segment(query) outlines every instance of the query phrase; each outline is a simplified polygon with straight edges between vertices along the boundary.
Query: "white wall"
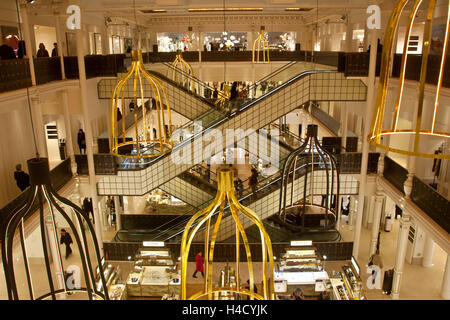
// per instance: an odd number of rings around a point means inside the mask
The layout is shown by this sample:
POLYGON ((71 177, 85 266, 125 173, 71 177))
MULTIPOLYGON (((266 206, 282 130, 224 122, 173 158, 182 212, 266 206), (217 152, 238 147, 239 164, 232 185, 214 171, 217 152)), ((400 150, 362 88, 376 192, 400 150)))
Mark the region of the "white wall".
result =
POLYGON ((53 47, 54 49, 53 43, 57 42, 56 34, 56 30, 55 27, 49 27, 45 26, 35 25, 34 27, 35 39, 35 43, 37 50, 39 49, 39 45, 40 43, 44 43, 45 47, 49 54, 50 57, 52 53, 52 51, 53 47))

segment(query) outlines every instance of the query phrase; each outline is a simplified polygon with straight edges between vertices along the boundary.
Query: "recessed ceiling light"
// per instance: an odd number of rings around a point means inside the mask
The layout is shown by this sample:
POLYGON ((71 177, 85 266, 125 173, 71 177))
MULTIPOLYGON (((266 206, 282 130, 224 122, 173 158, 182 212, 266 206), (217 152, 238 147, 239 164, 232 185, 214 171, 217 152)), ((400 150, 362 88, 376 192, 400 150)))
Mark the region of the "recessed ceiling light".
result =
POLYGON ((167 11, 168 10, 160 9, 153 9, 151 10, 139 10, 143 13, 166 13, 167 11))
POLYGON ((313 9, 311 8, 285 8, 285 11, 310 11, 313 9))
POLYGON ((197 8, 195 9, 188 9, 189 12, 211 12, 230 11, 263 11, 263 8, 197 8))

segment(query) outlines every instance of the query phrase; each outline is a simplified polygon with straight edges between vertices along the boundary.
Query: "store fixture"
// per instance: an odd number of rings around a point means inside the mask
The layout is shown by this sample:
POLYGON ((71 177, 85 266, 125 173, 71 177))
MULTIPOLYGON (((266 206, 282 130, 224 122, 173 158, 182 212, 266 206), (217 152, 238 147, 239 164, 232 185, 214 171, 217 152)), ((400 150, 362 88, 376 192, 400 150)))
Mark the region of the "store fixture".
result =
POLYGON ((121 283, 120 278, 120 272, 121 274, 120 268, 111 264, 107 264, 104 257, 101 262, 101 267, 97 267, 95 275, 96 285, 97 290, 101 290, 102 285, 101 276, 100 270, 102 270, 104 278, 106 281, 106 287, 107 285, 110 300, 126 300, 127 298, 126 292, 126 288, 125 284, 121 283))
POLYGON ((444 126, 440 125, 438 119, 445 115, 443 108, 439 108, 445 66, 448 49, 450 18, 450 2, 447 6, 447 15, 445 19, 445 35, 443 39, 432 39, 433 28, 442 20, 438 16, 435 0, 427 2, 428 6, 426 9, 427 13, 424 30, 423 50, 418 93, 418 103, 417 112, 410 126, 403 124, 400 120, 403 98, 409 43, 413 28, 420 23, 415 23, 418 11, 425 1, 419 0, 399 0, 391 15, 385 35, 377 97, 369 137, 369 142, 376 147, 393 152, 411 156, 417 156, 429 158, 450 159, 449 151, 438 154, 434 154, 434 148, 450 138, 450 134, 444 126), (398 84, 398 91, 394 110, 389 107, 386 102, 390 84, 390 73, 393 62, 393 52, 397 45, 396 31, 398 33, 402 13, 412 5, 407 26, 406 33, 402 38, 404 39, 403 53, 398 84), (429 108, 425 107, 425 90, 427 78, 434 75, 428 70, 431 46, 435 52, 440 42, 442 46, 438 51, 442 51, 436 89, 433 105, 429 108), (389 137, 401 139, 405 137, 407 141, 400 146, 393 147, 389 145, 390 141, 389 137))
POLYGON ((318 129, 318 125, 308 125, 307 132, 307 136, 304 143, 300 147, 290 154, 284 165, 282 172, 282 184, 280 194, 279 214, 278 217, 281 222, 293 227, 297 228, 302 231, 313 231, 334 228, 336 221, 339 193, 339 174, 336 162, 333 155, 322 147, 317 138, 318 129), (300 184, 300 177, 304 179, 300 184), (295 196, 297 192, 301 197, 295 196))
POLYGON ((291 242, 291 246, 287 248, 285 253, 281 255, 279 263, 277 263, 277 269, 274 273, 275 281, 278 285, 276 291, 278 295, 287 295, 292 293, 297 287, 301 287, 305 294, 311 296, 318 295, 322 291, 326 290, 327 286, 331 288, 331 285, 328 285, 328 275, 326 271, 324 271, 323 263, 315 247, 311 243, 301 243, 300 246, 293 246, 296 244, 291 242))
POLYGON ((191 90, 193 89, 192 86, 194 85, 191 80, 189 76, 193 77, 194 73, 192 68, 190 64, 183 59, 182 55, 182 51, 178 49, 176 52, 175 60, 171 63, 166 72, 166 76, 174 81, 191 90), (177 69, 182 72, 177 72, 176 68, 177 69))
POLYGON ((258 36, 253 43, 252 52, 252 62, 255 63, 270 63, 269 48, 269 43, 265 35, 265 26, 261 26, 258 36))
POLYGON ((217 169, 218 183, 218 191, 215 198, 208 207, 198 212, 190 219, 185 228, 182 239, 181 248, 181 299, 186 300, 186 299, 193 300, 205 298, 211 301, 214 297, 215 292, 230 293, 234 293, 250 297, 250 299, 265 300, 274 298, 273 273, 273 255, 271 241, 265 229, 259 216, 250 209, 241 205, 238 201, 234 193, 233 172, 228 166, 224 166, 217 169), (235 245, 236 253, 235 280, 236 284, 235 288, 231 287, 214 287, 212 277, 213 273, 214 249, 219 228, 223 216, 226 200, 232 216, 236 224, 236 241, 235 245), (187 270, 188 258, 192 242, 200 228, 205 226, 204 241, 205 276, 203 289, 189 297, 187 295, 187 290, 186 286, 187 278, 187 270), (254 270, 248 241, 245 230, 239 216, 240 215, 247 218, 256 225, 260 231, 262 252, 262 264, 263 290, 261 294, 254 293, 254 270), (249 280, 249 289, 241 289, 240 268, 240 241, 241 237, 244 244, 247 261, 249 280), (211 231, 211 219, 219 208, 213 229, 211 231))
POLYGON ((179 299, 180 291, 180 273, 176 263, 170 253, 169 249, 165 248, 163 242, 144 242, 142 247, 138 250, 138 254, 136 255, 133 270, 129 275, 126 283, 128 296, 135 297, 166 297, 166 299, 179 299))
POLYGON ((363 300, 364 298, 362 287, 362 281, 360 277, 360 269, 354 257, 352 257, 350 265, 346 265, 342 266, 342 272, 334 272, 330 278, 331 284, 333 289, 332 292, 333 292, 332 296, 333 300, 363 300))
MULTIPOLYGON (((97 288, 91 262, 101 265, 99 248, 94 230, 88 215, 77 206, 68 200, 58 195, 53 189, 50 179, 49 163, 47 158, 40 158, 38 154, 37 157, 27 161, 31 186, 26 190, 27 196, 26 202, 18 205, 16 210, 9 217, 5 218, 1 226, 1 242, 2 260, 5 276, 8 295, 9 300, 20 300, 16 276, 18 260, 23 259, 30 301, 35 300, 65 298, 65 294, 85 292, 90 300, 94 299, 102 299, 109 300, 106 280, 103 273, 100 274, 100 284, 97 288), (84 287, 70 286, 64 277, 64 272, 70 266, 64 262, 59 241, 57 221, 62 221, 70 227, 70 232, 73 238, 74 246, 78 252, 79 260, 74 256, 69 264, 81 266, 80 270, 84 283, 84 287), (25 220, 37 209, 39 209, 39 225, 42 251, 45 264, 45 274, 32 272, 29 259, 30 244, 26 242, 29 235, 26 231, 25 220), (33 281, 33 277, 40 277, 44 283, 47 277, 49 292, 36 297, 33 281), (21 254, 17 254, 14 249, 14 239, 17 231, 20 241, 21 254), (44 208, 46 204, 49 209, 49 213, 45 215, 44 208), (52 261, 55 269, 51 270, 52 261)), ((33 243, 34 253, 38 251, 39 243, 33 243)))

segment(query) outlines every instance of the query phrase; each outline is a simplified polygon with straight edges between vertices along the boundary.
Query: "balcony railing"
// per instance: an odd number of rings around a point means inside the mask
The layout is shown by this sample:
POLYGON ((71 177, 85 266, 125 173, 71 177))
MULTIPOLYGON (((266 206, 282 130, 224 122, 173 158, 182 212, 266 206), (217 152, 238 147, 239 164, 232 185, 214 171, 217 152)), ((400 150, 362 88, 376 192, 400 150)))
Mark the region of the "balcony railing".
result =
POLYGON ((0 92, 4 92, 16 90, 25 88, 30 87, 32 83, 31 80, 29 61, 28 59, 15 59, 13 60, 0 60, 0 92))
MULTIPOLYGON (((411 193, 411 199, 417 206, 446 231, 450 233, 450 201, 441 195, 430 186, 415 176, 413 178, 413 187, 411 193)), ((393 186, 404 194, 404 183, 407 178, 408 171, 391 159, 385 156, 384 163, 384 171, 383 175, 393 186)))
MULTIPOLYGON (((71 167, 70 163, 70 159, 66 159, 56 167, 50 171, 50 178, 53 189, 57 191, 63 187, 72 177, 71 167)), ((27 200, 29 188, 28 188, 13 200, 7 204, 7 205, 0 209, 0 225, 3 225, 3 221, 9 217, 19 205, 23 203, 27 200)), ((38 207, 38 203, 36 201, 33 208, 29 212, 27 218, 36 211, 38 207)))
POLYGON ((41 57, 39 58, 34 58, 34 64, 36 79, 36 84, 39 85, 47 83, 53 81, 62 80, 61 65, 61 61, 59 57, 41 57))

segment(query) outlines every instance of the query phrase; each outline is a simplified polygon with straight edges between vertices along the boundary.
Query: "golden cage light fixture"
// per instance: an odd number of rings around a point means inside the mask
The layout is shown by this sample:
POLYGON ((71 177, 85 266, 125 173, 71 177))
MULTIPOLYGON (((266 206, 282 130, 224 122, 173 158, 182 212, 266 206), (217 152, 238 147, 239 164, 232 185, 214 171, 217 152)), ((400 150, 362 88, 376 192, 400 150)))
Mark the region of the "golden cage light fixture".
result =
POLYGON ((171 122, 170 106, 166 90, 160 80, 147 72, 144 67, 141 50, 132 50, 132 63, 129 71, 120 79, 117 82, 113 89, 110 107, 111 131, 111 153, 117 157, 136 158, 148 158, 162 155, 171 152, 173 145, 171 138, 172 127, 171 122), (133 115, 133 126, 128 130, 126 130, 125 118, 126 112, 127 102, 131 102, 134 104, 133 115), (119 120, 118 113, 119 109, 123 116, 119 120), (138 99, 141 104, 141 108, 138 108, 138 99), (156 128, 153 130, 153 123, 156 123, 156 128), (127 131, 134 131, 128 135, 127 131), (149 110, 147 110, 147 102, 149 106, 149 110), (156 134, 152 131, 155 130, 156 134))
POLYGON ((252 56, 252 62, 255 63, 269 63, 270 61, 269 50, 269 43, 265 36, 265 26, 261 26, 258 36, 254 42, 253 41, 252 56))
POLYGON ((399 123, 404 91, 409 42, 418 11, 425 2, 421 0, 400 0, 392 12, 386 32, 384 41, 379 82, 375 107, 368 139, 371 144, 385 150, 406 155, 430 158, 450 159, 450 155, 444 151, 440 154, 435 154, 434 150, 445 142, 449 142, 450 133, 440 128, 438 121, 440 117, 446 118, 445 109, 440 108, 440 98, 448 47, 450 19, 450 2, 447 6, 445 21, 445 35, 443 41, 442 55, 440 59, 440 65, 433 108, 424 108, 425 89, 429 57, 431 56, 433 23, 439 19, 436 15, 436 0, 429 0, 426 10, 426 18, 423 39, 422 61, 419 84, 417 113, 414 118, 410 127, 399 123), (389 82, 389 75, 393 62, 392 56, 397 44, 395 38, 402 14, 408 4, 412 6, 408 21, 405 37, 398 89, 394 110, 389 110, 386 105, 389 82), (403 136, 410 136, 410 143, 405 143, 401 146, 389 146, 390 139, 382 139, 386 137, 400 137, 403 136))
POLYGON ((190 64, 183 59, 182 52, 179 48, 176 52, 176 56, 173 62, 168 67, 166 72, 166 76, 170 79, 178 83, 181 83, 183 86, 190 87, 190 82, 189 76, 193 77, 194 73, 192 68, 190 64), (177 69, 181 71, 181 73, 177 72, 177 69))
POLYGON ((198 212, 190 219, 185 228, 182 239, 181 248, 181 300, 195 300, 205 297, 209 300, 213 300, 214 293, 219 292, 234 293, 249 296, 251 300, 274 300, 274 278, 273 274, 274 266, 273 254, 271 241, 264 227, 261 219, 255 212, 239 203, 234 193, 234 186, 233 182, 234 176, 232 169, 228 167, 220 167, 217 172, 218 182, 218 191, 215 198, 208 207, 198 212), (213 282, 212 277, 213 271, 214 249, 219 228, 223 215, 226 201, 227 200, 230 211, 236 225, 236 265, 235 269, 236 275, 236 287, 213 287, 213 282), (190 249, 193 240, 199 230, 205 224, 204 251, 205 271, 204 284, 203 289, 187 298, 186 280, 187 282, 187 266, 190 249), (260 295, 254 292, 254 275, 253 264, 248 241, 244 228, 239 218, 239 214, 248 218, 257 225, 260 231, 262 251, 263 274, 263 293, 260 295), (249 289, 240 288, 239 263, 240 265, 240 240, 241 236, 246 253, 249 276, 249 289), (219 207, 219 211, 211 234, 211 218, 219 207))

